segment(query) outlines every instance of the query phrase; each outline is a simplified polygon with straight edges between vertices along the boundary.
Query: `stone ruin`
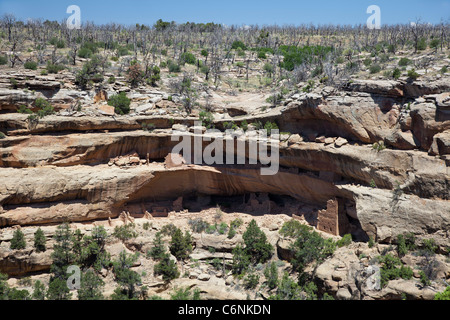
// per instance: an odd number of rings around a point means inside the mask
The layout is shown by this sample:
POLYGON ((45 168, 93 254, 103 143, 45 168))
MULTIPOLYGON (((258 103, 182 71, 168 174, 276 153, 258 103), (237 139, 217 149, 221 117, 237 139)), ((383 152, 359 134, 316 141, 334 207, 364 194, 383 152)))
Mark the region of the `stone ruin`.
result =
POLYGON ((180 154, 170 153, 165 157, 165 161, 164 164, 166 169, 168 169, 180 167, 186 164, 186 161, 180 154))
POLYGON ((127 206, 127 210, 132 213, 133 216, 138 217, 142 217, 148 219, 162 217, 168 217, 170 212, 180 212, 184 210, 183 205, 183 197, 181 196, 176 199, 177 200, 172 201, 168 200, 169 201, 163 201, 142 203, 138 204, 131 204, 127 206))
POLYGON ((317 229, 328 233, 337 236, 342 236, 348 233, 351 228, 349 220, 347 216, 344 203, 342 199, 337 198, 331 199, 327 202, 327 208, 318 212, 317 223, 317 229))
POLYGON ((111 166, 115 165, 121 167, 133 166, 137 166, 143 164, 148 163, 147 160, 141 160, 139 155, 137 152, 133 151, 134 152, 131 152, 126 155, 113 158, 108 162, 108 165, 111 166))
POLYGON ((275 202, 271 201, 267 193, 262 193, 258 194, 252 193, 251 192, 249 200, 245 203, 245 208, 243 209, 247 212, 257 213, 264 214, 268 214, 275 213, 274 211, 278 208, 277 204, 275 202))

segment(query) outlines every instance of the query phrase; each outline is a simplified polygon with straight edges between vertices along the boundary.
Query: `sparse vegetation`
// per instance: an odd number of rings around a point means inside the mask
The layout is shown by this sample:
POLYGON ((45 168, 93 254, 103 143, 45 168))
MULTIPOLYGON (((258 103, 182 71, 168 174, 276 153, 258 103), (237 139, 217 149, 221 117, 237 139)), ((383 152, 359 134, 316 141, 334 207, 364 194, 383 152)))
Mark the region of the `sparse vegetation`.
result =
POLYGON ((42 252, 46 251, 46 238, 41 228, 38 228, 34 235, 34 247, 37 253, 38 252, 42 252))
POLYGON ((383 256, 379 256, 379 262, 381 265, 381 287, 385 287, 389 281, 389 280, 393 280, 398 278, 407 279, 411 279, 413 275, 413 271, 410 267, 404 266, 400 259, 396 257, 389 253, 383 256))
POLYGON ((130 105, 131 101, 126 95, 123 91, 122 93, 115 95, 112 96, 108 101, 108 105, 113 106, 115 109, 115 113, 119 114, 120 115, 128 114, 130 111, 130 105))
POLYGON ((37 66, 38 66, 37 62, 33 61, 28 61, 24 63, 24 68, 26 69, 33 70, 37 70, 37 66))
POLYGON ((116 226, 112 235, 118 239, 125 241, 129 239, 136 238, 137 236, 137 234, 135 230, 134 231, 135 227, 133 224, 125 224, 127 225, 120 226, 116 226))
POLYGON ((13 236, 10 243, 10 248, 13 250, 18 250, 25 249, 26 245, 25 238, 23 232, 19 229, 18 229, 14 231, 13 236))
MULTIPOLYGON (((181 23, 159 20, 153 25, 97 25, 88 22, 73 31, 57 21, 31 19, 23 22, 4 14, 0 19, 0 63, 4 88, 1 104, 0 145, 4 150, 1 160, 4 173, 29 178, 46 173, 38 181, 59 183, 50 191, 23 181, 11 184, 6 178, 0 205, 5 227, 0 245, 6 250, 6 269, 19 262, 18 273, 26 273, 29 264, 33 272, 10 280, 0 273, 0 299, 23 300, 111 299, 120 300, 163 299, 154 293, 177 300, 198 300, 204 284, 226 282, 226 295, 247 294, 249 299, 333 299, 371 298, 360 278, 350 279, 354 271, 362 276, 367 266, 380 266, 383 288, 393 279, 406 279, 422 293, 442 290, 450 249, 445 246, 434 206, 422 218, 432 218, 432 225, 419 225, 406 202, 415 198, 418 208, 431 201, 446 201, 446 195, 439 179, 431 183, 432 164, 445 165, 446 151, 442 146, 443 112, 448 102, 443 89, 448 79, 449 23, 385 26, 375 32, 363 26, 230 26, 208 23, 181 23), (170 176, 166 183, 175 184, 174 192, 164 187, 163 160, 171 145, 164 135, 171 126, 190 133, 197 118, 206 129, 241 130, 282 131, 280 175, 255 179, 253 163, 230 168, 186 165, 179 169, 164 168, 173 175, 182 172, 193 179, 179 180, 170 176), (337 241, 322 237, 322 205, 338 196, 338 215, 346 211, 350 231, 337 241), (325 286, 316 268, 343 253, 353 253, 336 265, 325 286), (73 165, 86 166, 82 182, 65 183, 66 168, 73 165), (80 267, 81 285, 77 292, 68 290, 68 267, 80 267), (399 226, 379 228, 370 206, 399 226), (150 218, 157 209, 149 203, 166 208, 169 218, 150 218), (183 194, 183 211, 173 213, 179 205, 170 201, 183 194), (130 211, 130 220, 113 219, 122 209, 130 211), (408 223, 416 221, 414 233, 408 232, 408 223), (202 170, 202 177, 189 176, 193 170, 202 170), (174 278, 190 285, 179 289, 174 278), (46 259, 51 259, 50 274, 40 270, 48 267, 46 259), (360 171, 354 162, 366 158, 360 171), (308 205, 292 202, 304 197, 308 205), (17 283, 21 290, 10 288, 8 283, 17 283), (112 210, 108 223, 103 213, 112 210), (297 183, 284 189, 284 181, 297 183), (102 180, 93 176, 102 169, 102 180), (305 220, 288 219, 298 214, 305 220), (338 167, 345 161, 353 167, 338 167), (116 115, 110 114, 105 99, 116 115), (307 189, 320 188, 320 194, 307 189), (396 175, 401 182, 391 183, 396 175), (197 185, 207 180, 214 184, 197 185), (61 222, 65 218, 77 223, 61 222)), ((449 300, 449 288, 436 295, 436 300, 449 300)), ((402 294, 377 292, 377 300, 402 294)))

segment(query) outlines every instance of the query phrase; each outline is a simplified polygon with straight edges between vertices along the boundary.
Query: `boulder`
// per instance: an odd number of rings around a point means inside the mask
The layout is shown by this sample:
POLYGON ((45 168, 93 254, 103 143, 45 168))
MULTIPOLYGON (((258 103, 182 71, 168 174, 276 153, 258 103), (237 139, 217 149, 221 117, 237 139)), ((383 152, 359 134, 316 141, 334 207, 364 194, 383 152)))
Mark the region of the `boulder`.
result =
POLYGON ((339 148, 347 144, 348 144, 348 143, 347 139, 340 137, 336 139, 335 143, 335 147, 339 148))
POLYGON ((98 107, 98 109, 99 113, 106 116, 114 116, 115 114, 115 108, 112 106, 106 105, 102 105, 98 107))
POLYGON ((437 134, 433 137, 433 141, 429 151, 430 156, 431 155, 441 155, 441 156, 445 155, 450 154, 450 130, 448 130, 437 134))

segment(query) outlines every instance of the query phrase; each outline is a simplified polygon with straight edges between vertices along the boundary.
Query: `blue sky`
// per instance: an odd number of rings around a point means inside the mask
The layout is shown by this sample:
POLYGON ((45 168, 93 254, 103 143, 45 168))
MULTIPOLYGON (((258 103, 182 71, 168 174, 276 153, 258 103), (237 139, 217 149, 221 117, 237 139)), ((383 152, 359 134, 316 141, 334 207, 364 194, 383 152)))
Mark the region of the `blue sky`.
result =
POLYGON ((256 0, 228 0, 224 1, 204 0, 121 0, 117 1, 87 0, 0 0, 0 15, 7 13, 12 13, 22 20, 29 18, 40 18, 61 21, 69 17, 66 11, 68 6, 74 4, 80 7, 82 21, 92 21, 98 24, 113 22, 129 25, 138 23, 151 25, 160 18, 166 21, 187 22, 213 22, 231 25, 269 25, 332 24, 365 24, 370 14, 365 13, 368 5, 378 5, 381 10, 381 24, 408 23, 420 18, 422 22, 438 23, 442 20, 450 23, 450 0, 349 0, 345 1, 329 0, 256 0))

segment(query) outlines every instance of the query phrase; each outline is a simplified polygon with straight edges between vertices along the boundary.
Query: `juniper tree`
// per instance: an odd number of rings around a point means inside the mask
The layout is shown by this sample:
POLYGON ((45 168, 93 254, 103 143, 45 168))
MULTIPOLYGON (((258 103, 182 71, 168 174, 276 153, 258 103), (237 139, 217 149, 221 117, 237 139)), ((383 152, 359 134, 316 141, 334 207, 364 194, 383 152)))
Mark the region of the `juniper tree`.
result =
POLYGON ((57 278, 67 280, 67 276, 66 271, 68 266, 72 265, 76 261, 76 256, 73 252, 73 241, 74 233, 70 229, 69 223, 63 223, 57 227, 54 237, 55 243, 53 247, 53 252, 51 255, 53 262, 50 269, 53 274, 52 278, 54 279, 57 278))
POLYGON ((20 229, 16 229, 13 234, 13 238, 12 238, 10 243, 10 247, 12 250, 16 250, 25 249, 26 245, 25 238, 23 233, 20 229))
POLYGON ((159 231, 158 234, 157 232, 153 241, 153 246, 149 252, 148 253, 149 256, 156 260, 158 260, 162 259, 165 252, 164 244, 162 239, 162 235, 159 231))
POLYGON ((81 275, 81 281, 80 288, 78 291, 78 300, 103 300, 104 298, 101 289, 104 285, 104 281, 92 270, 88 270, 81 275))
POLYGON ((140 293, 138 289, 142 282, 141 277, 137 272, 130 269, 137 260, 139 256, 139 253, 133 254, 128 255, 124 250, 119 255, 118 259, 113 262, 113 269, 116 281, 120 285, 117 289, 116 296, 117 299, 119 292, 123 294, 126 298, 131 300, 139 298, 140 293))
POLYGON ((248 256, 253 263, 263 263, 270 259, 273 253, 274 248, 267 240, 265 233, 259 228, 255 220, 252 220, 243 235, 243 238, 245 246, 245 251, 248 256))
POLYGON ((46 251, 46 238, 41 228, 38 228, 34 235, 34 247, 36 250, 36 252, 42 252, 46 251))
POLYGON ((157 275, 162 275, 163 280, 166 281, 170 281, 180 276, 176 263, 171 259, 169 254, 168 253, 164 253, 161 257, 159 261, 154 267, 154 274, 157 275))
POLYGON ((46 292, 44 284, 41 281, 37 280, 34 284, 32 298, 34 300, 44 300, 46 295, 46 292))
POLYGON ((188 258, 189 254, 192 250, 192 241, 190 233, 187 230, 183 236, 183 234, 181 230, 177 228, 171 239, 169 249, 172 255, 173 254, 177 259, 178 260, 184 260, 188 258))

